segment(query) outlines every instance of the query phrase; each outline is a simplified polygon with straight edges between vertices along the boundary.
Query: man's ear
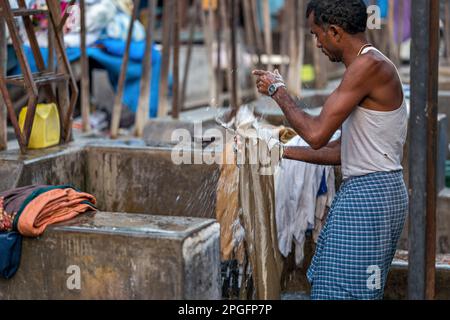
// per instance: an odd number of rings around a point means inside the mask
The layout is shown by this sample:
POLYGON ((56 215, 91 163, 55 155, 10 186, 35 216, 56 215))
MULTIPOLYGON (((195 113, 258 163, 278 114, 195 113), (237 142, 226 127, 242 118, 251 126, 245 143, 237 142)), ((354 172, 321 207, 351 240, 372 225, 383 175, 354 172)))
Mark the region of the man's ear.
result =
POLYGON ((343 35, 343 31, 341 27, 334 25, 330 25, 329 29, 328 27, 328 32, 329 32, 331 37, 332 37, 337 41, 335 42, 340 42, 340 39, 341 41, 343 35))

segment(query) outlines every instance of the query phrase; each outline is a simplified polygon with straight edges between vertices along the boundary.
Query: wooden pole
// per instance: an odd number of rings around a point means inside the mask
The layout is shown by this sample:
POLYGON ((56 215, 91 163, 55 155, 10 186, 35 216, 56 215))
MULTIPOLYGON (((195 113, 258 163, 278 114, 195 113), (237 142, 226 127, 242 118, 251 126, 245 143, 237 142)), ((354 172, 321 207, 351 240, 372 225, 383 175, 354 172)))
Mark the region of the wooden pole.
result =
MULTIPOLYGON (((1 78, 6 76, 7 60, 7 50, 6 31, 6 27, 5 22, 3 16, 0 16, 0 73, 1 78)), ((7 150, 7 114, 6 105, 4 101, 2 96, 0 99, 0 150, 7 150)))
POLYGON ((257 11, 258 13, 257 0, 248 0, 251 1, 251 6, 252 10, 251 10, 253 22, 253 27, 255 31, 256 48, 258 53, 259 60, 258 63, 258 67, 262 69, 261 56, 264 50, 264 43, 258 18, 257 11))
POLYGON ((231 14, 231 44, 232 48, 231 55, 231 72, 232 76, 231 99, 231 105, 233 110, 233 114, 237 114, 239 108, 238 93, 238 84, 239 78, 238 78, 237 55, 237 34, 238 12, 238 0, 231 0, 230 10, 231 14))
POLYGON ((180 10, 181 10, 180 1, 176 1, 175 5, 174 16, 174 25, 173 46, 174 50, 173 57, 173 88, 172 111, 172 119, 179 119, 179 112, 180 104, 179 106, 180 101, 179 96, 179 67, 180 45, 180 15, 181 17, 180 10))
POLYGON ((207 59, 209 66, 209 70, 208 75, 210 87, 210 105, 215 108, 217 101, 215 101, 216 97, 216 75, 214 71, 214 62, 213 39, 213 34, 214 21, 212 16, 212 12, 211 1, 207 1, 208 7, 203 7, 201 11, 201 15, 202 27, 205 43, 207 50, 207 59), (208 13, 207 15, 206 10, 208 13))
POLYGON ((394 1, 389 1, 388 22, 388 38, 389 48, 390 58, 395 65, 398 65, 398 53, 397 44, 395 40, 395 5, 394 1))
POLYGON ((199 5, 199 0, 194 0, 193 4, 190 11, 189 20, 190 25, 189 34, 188 44, 185 63, 183 76, 181 93, 180 100, 180 108, 184 109, 185 103, 186 102, 187 86, 189 76, 189 72, 192 54, 196 25, 199 19, 200 12, 201 8, 199 5))
POLYGON ((446 53, 447 63, 450 64, 450 0, 446 0, 445 3, 445 35, 446 53))
POLYGON ((224 51, 225 53, 224 57, 225 59, 225 63, 227 67, 226 77, 227 83, 227 92, 231 93, 233 85, 232 67, 231 56, 232 45, 230 25, 230 18, 229 13, 231 9, 230 4, 230 0, 221 0, 220 3, 220 12, 222 24, 221 26, 223 30, 224 36, 225 47, 224 51))
POLYGON ((135 126, 135 137, 142 137, 144 132, 145 125, 149 117, 150 109, 150 101, 152 66, 152 49, 154 26, 154 21, 156 4, 156 0, 149 0, 148 4, 146 38, 145 49, 143 61, 143 66, 140 84, 140 95, 138 103, 138 108, 136 113, 135 126))
POLYGON ((134 5, 132 17, 130 23, 127 37, 126 46, 121 68, 121 72, 119 78, 116 96, 115 98, 111 126, 111 138, 114 139, 118 138, 122 108, 122 102, 125 83, 127 70, 128 69, 129 55, 130 47, 132 39, 134 23, 138 16, 140 0, 134 0, 134 5))
POLYGON ((398 44, 397 51, 398 62, 400 66, 401 60, 401 50, 403 42, 403 36, 404 30, 403 26, 404 18, 404 0, 400 0, 399 2, 398 0, 398 18, 397 22, 398 24, 397 37, 398 35, 397 44, 398 44))
POLYGON ((171 41, 173 22, 173 11, 174 5, 176 0, 165 0, 163 3, 163 16, 162 39, 162 47, 163 45, 162 53, 161 72, 160 76, 159 91, 158 100, 159 98, 158 117, 163 117, 167 116, 168 112, 168 77, 170 65, 171 51, 171 41))
POLYGON ((82 126, 83 132, 89 132, 91 128, 90 123, 90 87, 89 66, 89 62, 87 54, 86 35, 86 11, 85 0, 80 0, 80 22, 81 28, 80 32, 81 42, 81 100, 82 126))
MULTIPOLYGON (((245 31, 246 35, 247 43, 249 47, 249 51, 252 57, 252 65, 254 69, 256 69, 258 63, 253 59, 256 54, 257 56, 256 41, 256 37, 253 24, 251 8, 251 2, 247 0, 243 0, 245 1, 242 1, 244 14, 245 31)), ((258 90, 256 86, 252 86, 254 90, 254 94, 256 98, 258 95, 258 90)))
POLYGON ((220 107, 223 105, 222 96, 223 89, 222 66, 222 61, 221 57, 222 51, 222 27, 221 29, 222 21, 220 11, 220 2, 225 0, 218 0, 216 11, 215 9, 216 19, 216 39, 217 43, 216 60, 216 96, 217 106, 220 107))
POLYGON ((272 31, 271 22, 270 7, 269 0, 263 0, 262 2, 263 14, 264 28, 265 50, 269 60, 268 63, 268 70, 272 71, 273 67, 272 61, 273 51, 272 31))

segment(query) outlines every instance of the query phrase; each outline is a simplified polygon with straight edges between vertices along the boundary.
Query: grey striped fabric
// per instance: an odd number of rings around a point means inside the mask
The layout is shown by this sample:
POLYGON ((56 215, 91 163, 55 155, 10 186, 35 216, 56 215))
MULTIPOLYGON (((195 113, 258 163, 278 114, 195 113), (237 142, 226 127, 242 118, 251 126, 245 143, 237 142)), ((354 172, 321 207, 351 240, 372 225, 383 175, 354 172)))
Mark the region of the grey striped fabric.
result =
POLYGON ((348 179, 344 182, 333 203, 326 223, 319 238, 315 255, 307 274, 309 280, 312 285, 312 300, 378 300, 383 298, 384 289, 387 277, 405 221, 408 210, 408 195, 403 178, 403 171, 397 171, 388 173, 382 172, 348 179))

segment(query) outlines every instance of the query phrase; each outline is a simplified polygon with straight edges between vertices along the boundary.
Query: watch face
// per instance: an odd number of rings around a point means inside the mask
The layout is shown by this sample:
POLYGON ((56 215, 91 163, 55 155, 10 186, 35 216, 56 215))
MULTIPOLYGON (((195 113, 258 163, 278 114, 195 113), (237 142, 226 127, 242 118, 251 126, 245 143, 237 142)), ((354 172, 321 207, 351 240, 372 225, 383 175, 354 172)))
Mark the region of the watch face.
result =
POLYGON ((268 91, 269 95, 271 96, 273 95, 275 91, 275 87, 273 83, 272 85, 269 86, 268 91))

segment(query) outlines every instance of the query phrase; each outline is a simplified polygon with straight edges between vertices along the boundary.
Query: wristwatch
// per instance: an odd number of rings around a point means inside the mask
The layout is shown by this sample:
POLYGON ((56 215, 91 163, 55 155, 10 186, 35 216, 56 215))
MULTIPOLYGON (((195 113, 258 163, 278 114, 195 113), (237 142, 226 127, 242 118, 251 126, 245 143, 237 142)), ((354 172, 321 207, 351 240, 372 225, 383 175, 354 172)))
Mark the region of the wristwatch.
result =
POLYGON ((280 87, 285 87, 285 84, 281 82, 276 83, 272 84, 271 84, 268 89, 268 93, 270 97, 274 97, 272 96, 277 92, 280 87))

